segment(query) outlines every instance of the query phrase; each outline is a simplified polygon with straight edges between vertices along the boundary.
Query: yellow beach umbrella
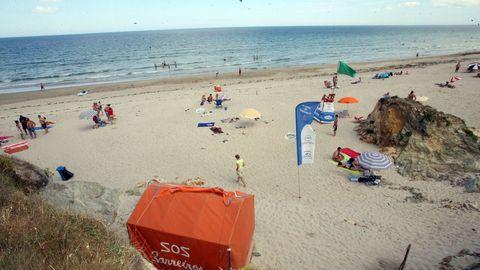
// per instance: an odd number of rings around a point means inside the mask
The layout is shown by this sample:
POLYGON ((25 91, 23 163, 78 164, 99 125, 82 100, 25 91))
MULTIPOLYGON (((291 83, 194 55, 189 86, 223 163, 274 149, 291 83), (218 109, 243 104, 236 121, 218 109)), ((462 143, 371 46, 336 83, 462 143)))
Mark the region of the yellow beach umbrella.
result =
POLYGON ((252 119, 260 118, 261 117, 261 113, 254 109, 250 108, 247 108, 243 110, 239 115, 245 118, 252 119))

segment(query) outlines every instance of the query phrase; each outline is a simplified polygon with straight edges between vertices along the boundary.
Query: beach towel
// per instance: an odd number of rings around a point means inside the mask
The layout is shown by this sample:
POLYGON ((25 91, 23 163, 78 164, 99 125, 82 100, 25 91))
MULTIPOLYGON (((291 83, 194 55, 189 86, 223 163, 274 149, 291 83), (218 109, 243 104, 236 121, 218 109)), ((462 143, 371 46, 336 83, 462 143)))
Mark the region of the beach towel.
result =
MULTIPOLYGON (((36 130, 43 130, 44 128, 40 126, 33 128, 36 130)), ((50 129, 54 127, 53 125, 48 125, 47 128, 50 129)))
POLYGON ((197 113, 204 113, 205 111, 205 109, 203 108, 198 108, 194 111, 197 113))
POLYGON ((349 148, 343 148, 339 151, 343 154, 349 156, 349 158, 352 157, 350 158, 355 158, 360 155, 360 153, 353 150, 349 148))
MULTIPOLYGON (((339 169, 343 170, 351 174, 352 175, 357 176, 361 176, 362 174, 362 172, 360 171, 351 170, 347 168, 338 166, 338 162, 335 161, 331 159, 329 159, 328 162, 334 165, 339 169)), ((345 157, 346 160, 350 159, 350 157, 345 157)))
POLYGON ((28 142, 25 140, 20 141, 20 142, 8 145, 2 146, 1 149, 3 149, 5 153, 9 154, 13 154, 22 151, 27 150, 29 147, 28 142))
POLYGON ((204 122, 203 123, 199 123, 198 122, 197 127, 213 127, 215 124, 215 122, 204 122))
POLYGON ((0 141, 1 141, 8 140, 6 139, 13 137, 11 136, 0 136, 0 141))

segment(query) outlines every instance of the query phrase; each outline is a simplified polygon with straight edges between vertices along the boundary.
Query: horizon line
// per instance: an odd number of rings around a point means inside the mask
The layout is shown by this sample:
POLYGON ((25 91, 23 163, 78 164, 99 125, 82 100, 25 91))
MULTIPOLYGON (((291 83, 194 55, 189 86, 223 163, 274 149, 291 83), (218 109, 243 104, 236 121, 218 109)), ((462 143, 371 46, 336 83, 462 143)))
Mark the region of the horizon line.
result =
POLYGON ((208 27, 199 27, 197 28, 187 27, 156 29, 133 30, 121 31, 111 31, 89 32, 74 33, 52 34, 31 35, 9 36, 0 36, 0 39, 17 38, 45 37, 66 36, 80 35, 99 34, 125 33, 142 32, 164 31, 185 30, 199 30, 216 29, 257 28, 269 28, 292 27, 354 27, 377 26, 379 27, 384 26, 392 27, 407 26, 472 26, 474 27, 478 25, 466 24, 404 24, 400 25, 396 24, 372 24, 370 25, 367 24, 363 25, 285 25, 267 26, 269 25, 261 26, 230 26, 208 27))

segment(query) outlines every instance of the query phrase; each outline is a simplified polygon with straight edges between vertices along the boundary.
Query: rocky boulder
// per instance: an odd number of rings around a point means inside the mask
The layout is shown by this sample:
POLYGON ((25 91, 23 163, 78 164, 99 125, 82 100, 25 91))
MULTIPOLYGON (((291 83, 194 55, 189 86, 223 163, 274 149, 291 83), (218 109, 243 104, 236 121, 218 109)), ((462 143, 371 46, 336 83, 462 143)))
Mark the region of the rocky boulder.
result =
POLYGON ((99 219, 109 224, 115 222, 117 215, 117 208, 119 204, 119 200, 120 192, 116 189, 110 189, 94 182, 72 181, 66 182, 54 182, 48 185, 42 192, 42 197, 48 202, 58 207, 96 216, 99 219))
POLYGON ((418 102, 396 97, 385 99, 380 99, 373 110, 365 120, 361 121, 356 130, 361 140, 379 145, 383 150, 394 158, 398 171, 401 175, 408 176, 416 180, 437 180, 448 181, 454 185, 460 185, 468 187, 468 192, 478 192, 480 176, 480 148, 477 136, 468 128, 463 120, 455 116, 441 112, 429 106, 425 106, 418 102))
POLYGON ((48 172, 47 170, 43 170, 34 165, 19 159, 12 156, 6 156, 0 155, 0 174, 7 177, 13 181, 12 185, 19 187, 26 191, 36 190, 44 188, 48 184, 49 180, 48 172))

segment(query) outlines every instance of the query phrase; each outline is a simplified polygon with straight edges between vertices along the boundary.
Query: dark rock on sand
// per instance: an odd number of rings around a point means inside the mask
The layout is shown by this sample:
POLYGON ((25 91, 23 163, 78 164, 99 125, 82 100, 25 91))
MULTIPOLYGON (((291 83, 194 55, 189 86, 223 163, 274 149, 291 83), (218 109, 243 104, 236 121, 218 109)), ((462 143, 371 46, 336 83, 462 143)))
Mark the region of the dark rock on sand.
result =
POLYGON ((372 112, 365 120, 361 121, 356 130, 361 140, 379 145, 394 158, 400 175, 408 176, 415 180, 424 180, 449 181, 451 184, 465 186, 468 192, 479 192, 480 172, 480 148, 477 136, 468 128, 463 120, 455 116, 441 112, 429 106, 425 106, 418 102, 397 97, 393 97, 386 100, 380 99, 372 112))

